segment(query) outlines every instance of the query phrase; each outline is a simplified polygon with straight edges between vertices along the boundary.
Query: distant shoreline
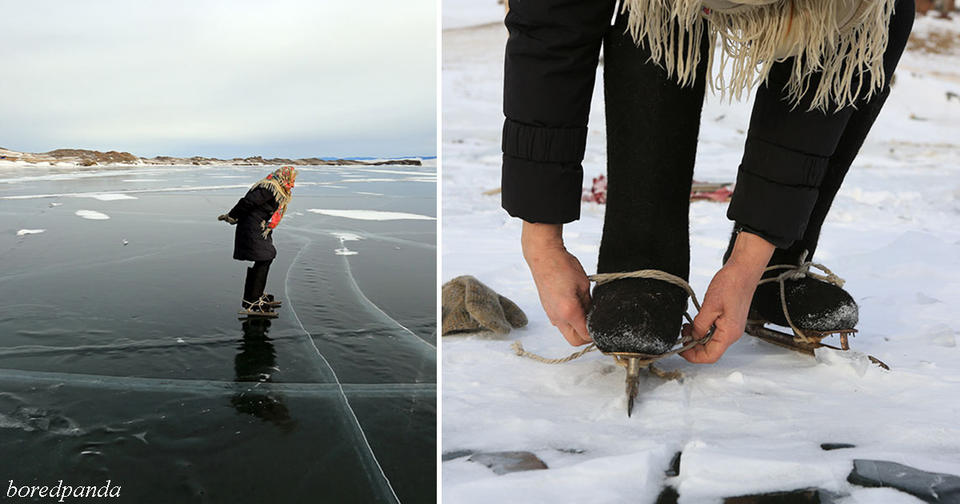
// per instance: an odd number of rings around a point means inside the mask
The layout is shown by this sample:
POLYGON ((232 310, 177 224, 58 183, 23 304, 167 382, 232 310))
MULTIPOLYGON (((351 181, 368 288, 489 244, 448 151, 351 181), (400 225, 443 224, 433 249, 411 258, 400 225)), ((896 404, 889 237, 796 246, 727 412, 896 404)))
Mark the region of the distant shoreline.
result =
POLYGON ((226 159, 199 156, 187 157, 158 156, 150 158, 139 157, 128 152, 110 151, 105 152, 81 149, 58 149, 44 153, 27 153, 0 148, 0 166, 41 166, 46 165, 56 167, 84 167, 117 165, 130 166, 181 166, 185 165, 206 166, 238 165, 243 166, 288 165, 300 166, 304 165, 321 166, 325 165, 336 166, 371 166, 394 165, 422 166, 421 158, 412 158, 327 159, 314 157, 293 159, 287 158, 264 158, 260 156, 226 159))

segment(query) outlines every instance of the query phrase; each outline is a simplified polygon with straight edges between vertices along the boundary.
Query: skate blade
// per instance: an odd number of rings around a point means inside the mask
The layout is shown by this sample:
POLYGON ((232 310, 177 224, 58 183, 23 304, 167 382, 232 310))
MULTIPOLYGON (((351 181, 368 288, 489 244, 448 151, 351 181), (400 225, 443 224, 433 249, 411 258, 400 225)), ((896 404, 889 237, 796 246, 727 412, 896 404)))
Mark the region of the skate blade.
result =
POLYGON ((604 354, 613 357, 619 365, 623 366, 626 370, 625 391, 627 399, 627 414, 630 418, 639 392, 639 385, 640 371, 648 367, 655 356, 643 354, 627 352, 604 352, 604 354))
POLYGON ((255 318, 276 318, 280 315, 274 312, 256 312, 252 311, 240 310, 238 313, 238 319, 255 318))
MULTIPOLYGON (((811 356, 815 356, 815 349, 823 347, 841 351, 849 350, 848 338, 856 333, 857 329, 852 329, 833 331, 817 331, 811 330, 805 331, 805 336, 812 341, 808 342, 799 341, 793 334, 767 328, 761 324, 748 324, 745 329, 745 333, 772 344, 811 356), (822 343, 823 338, 839 334, 841 341, 840 347, 822 343)), ((888 365, 871 355, 867 355, 868 359, 873 363, 886 370, 891 370, 888 365)))

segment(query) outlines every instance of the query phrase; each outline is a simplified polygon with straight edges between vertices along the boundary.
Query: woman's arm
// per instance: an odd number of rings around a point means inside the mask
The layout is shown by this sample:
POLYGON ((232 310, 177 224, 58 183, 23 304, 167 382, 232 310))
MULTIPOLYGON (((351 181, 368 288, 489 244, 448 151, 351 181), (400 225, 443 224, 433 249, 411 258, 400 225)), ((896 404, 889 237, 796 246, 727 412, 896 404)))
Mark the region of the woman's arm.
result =
POLYGON ((562 224, 579 218, 582 183, 582 162, 587 132, 587 123, 601 44, 613 13, 613 0, 512 0, 505 23, 510 33, 505 56, 502 191, 502 205, 510 215, 524 219, 521 241, 524 257, 530 269, 546 314, 571 345, 582 345, 590 341, 586 326, 586 312, 589 306, 589 281, 579 261, 563 247, 562 224))
POLYGON ((512 0, 505 21, 509 36, 506 46, 504 76, 504 108, 502 184, 502 206, 512 215, 528 222, 562 224, 579 218, 582 189, 582 162, 587 132, 587 125, 602 39, 610 25, 614 7, 614 0, 512 0))
POLYGON ((731 255, 718 273, 713 278, 704 297, 701 309, 693 321, 693 335, 697 338, 704 337, 712 325, 717 327, 710 341, 705 345, 698 345, 680 354, 689 361, 696 363, 712 363, 717 361, 729 347, 742 336, 754 292, 775 249, 774 245, 762 237, 742 230, 738 235, 731 255))
POLYGON ((242 198, 236 204, 227 215, 234 219, 238 219, 250 213, 251 210, 266 203, 271 200, 273 196, 270 191, 263 187, 258 187, 250 191, 242 198))

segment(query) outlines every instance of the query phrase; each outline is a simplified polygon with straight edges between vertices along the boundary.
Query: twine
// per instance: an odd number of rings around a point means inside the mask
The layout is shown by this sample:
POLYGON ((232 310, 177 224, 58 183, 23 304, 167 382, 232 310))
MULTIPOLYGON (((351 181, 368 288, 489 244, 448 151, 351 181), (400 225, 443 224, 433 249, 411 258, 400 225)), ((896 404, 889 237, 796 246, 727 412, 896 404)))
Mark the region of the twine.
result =
MULTIPOLYGON (((682 288, 688 293, 695 308, 699 312, 701 308, 699 301, 695 293, 687 281, 675 275, 660 270, 647 269, 629 272, 603 273, 591 275, 588 278, 599 286, 616 280, 627 279, 653 279, 667 282, 682 288)), ((697 339, 692 336, 684 337, 681 341, 681 346, 663 354, 638 354, 642 366, 649 366, 650 370, 658 376, 666 378, 674 378, 678 377, 676 372, 665 372, 651 366, 652 363, 664 358, 683 352, 697 345, 703 345, 711 340, 715 328, 711 328, 703 338, 697 339)), ((560 364, 577 359, 590 352, 597 350, 596 344, 592 343, 583 349, 564 357, 556 358, 550 358, 526 351, 520 341, 516 341, 510 346, 516 355, 547 364, 560 364)), ((691 324, 693 320, 688 313, 684 313, 684 316, 691 324)), ((618 365, 626 365, 621 359, 617 359, 618 365)))
POLYGON ((797 280, 808 276, 815 279, 830 283, 838 287, 843 287, 845 281, 824 265, 805 260, 809 252, 805 251, 800 258, 799 265, 791 265, 787 264, 770 266, 765 269, 764 273, 783 269, 787 270, 777 276, 764 279, 758 282, 758 286, 763 284, 777 282, 779 286, 781 307, 784 315, 797 340, 804 343, 816 343, 809 338, 794 324, 787 308, 785 292, 785 281, 790 280, 797 280), (810 271, 811 267, 821 270, 825 275, 818 274, 810 271))

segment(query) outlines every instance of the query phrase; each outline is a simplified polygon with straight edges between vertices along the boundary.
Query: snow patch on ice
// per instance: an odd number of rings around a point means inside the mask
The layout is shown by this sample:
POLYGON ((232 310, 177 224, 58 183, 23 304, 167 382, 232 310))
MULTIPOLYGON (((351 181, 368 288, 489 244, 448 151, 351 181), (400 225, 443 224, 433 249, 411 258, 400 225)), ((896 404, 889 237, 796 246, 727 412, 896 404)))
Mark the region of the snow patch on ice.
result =
POLYGON ((338 231, 330 233, 334 236, 340 239, 341 243, 345 241, 355 241, 363 239, 361 236, 353 233, 347 232, 341 232, 338 231))
POLYGON ((34 234, 37 234, 45 232, 45 229, 21 229, 15 234, 18 236, 22 236, 34 234))
POLYGON ((135 200, 139 198, 127 194, 109 193, 93 193, 91 194, 86 194, 78 195, 77 197, 93 198, 102 201, 130 200, 135 200))
POLYGON ((350 250, 345 247, 341 248, 335 249, 335 254, 338 255, 345 256, 352 255, 356 255, 359 253, 358 252, 350 250))
POLYGON ((106 220, 110 218, 109 216, 103 213, 91 210, 78 210, 74 214, 85 219, 96 220, 106 220))
POLYGON ((436 218, 424 215, 400 212, 365 210, 315 209, 307 209, 308 212, 338 217, 362 220, 436 220, 436 218))

